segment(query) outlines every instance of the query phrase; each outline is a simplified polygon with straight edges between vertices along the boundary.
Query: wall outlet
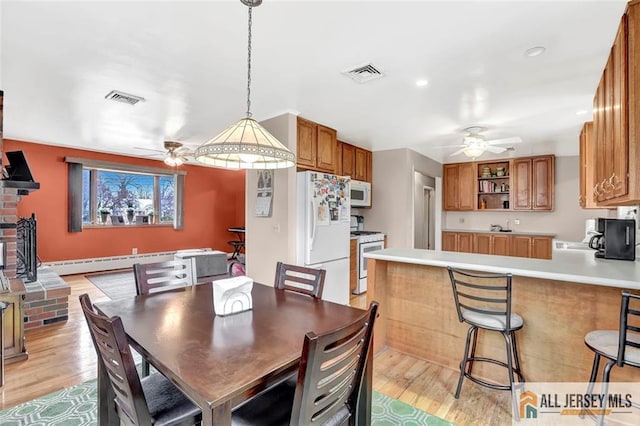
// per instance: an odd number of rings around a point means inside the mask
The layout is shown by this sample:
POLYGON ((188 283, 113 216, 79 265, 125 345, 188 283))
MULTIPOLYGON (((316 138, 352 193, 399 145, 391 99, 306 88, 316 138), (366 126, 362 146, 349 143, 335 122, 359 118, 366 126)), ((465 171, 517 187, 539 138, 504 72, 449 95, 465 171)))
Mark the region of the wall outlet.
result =
POLYGON ((459 223, 461 223, 461 224, 465 222, 465 219, 463 218, 459 218, 459 223))
POLYGON ((132 248, 132 255, 137 255, 138 253, 138 249, 136 248, 132 248))
POLYGON ((517 217, 514 221, 515 226, 516 225, 519 225, 520 223, 520 221, 517 217))

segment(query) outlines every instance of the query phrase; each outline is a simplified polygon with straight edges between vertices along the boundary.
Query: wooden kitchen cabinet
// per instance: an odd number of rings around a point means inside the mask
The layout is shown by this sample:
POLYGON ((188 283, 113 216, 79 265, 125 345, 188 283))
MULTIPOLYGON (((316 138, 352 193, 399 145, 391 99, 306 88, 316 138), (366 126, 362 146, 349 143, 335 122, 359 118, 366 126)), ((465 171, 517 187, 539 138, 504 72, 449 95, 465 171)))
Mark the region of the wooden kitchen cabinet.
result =
POLYGON ((320 171, 330 173, 336 173, 338 168, 337 133, 335 130, 314 122, 298 117, 297 122, 297 165, 299 169, 320 171))
POLYGON ((621 20, 611 51, 594 97, 594 112, 593 127, 595 151, 595 158, 587 167, 587 172, 594 177, 591 187, 586 188, 586 195, 600 207, 623 205, 634 205, 640 203, 640 107, 640 69, 636 66, 640 58, 640 1, 630 1, 621 20))
POLYGON ((539 235, 513 235, 508 233, 455 232, 447 231, 442 231, 442 251, 470 252, 480 254, 485 254, 534 258, 545 259, 551 259, 552 251, 552 237, 539 235))
POLYGON ((349 279, 350 289, 350 293, 352 293, 356 290, 358 282, 358 256, 357 239, 350 239, 350 267, 349 272, 350 270, 349 279))
POLYGON ((445 164, 443 167, 443 206, 444 210, 456 211, 467 210, 474 210, 476 202, 476 168, 474 163, 463 163, 445 164))
POLYGON ((552 253, 552 237, 544 236, 512 235, 510 255, 518 257, 527 257, 541 259, 551 259, 552 253))
POLYGON ((475 233, 474 240, 474 253, 483 254, 501 255, 505 256, 510 254, 510 235, 491 233, 492 234, 475 233))
POLYGON ((580 157, 579 169, 580 174, 579 179, 580 179, 579 186, 580 191, 578 199, 580 207, 584 209, 597 208, 593 190, 595 173, 594 174, 593 166, 595 159, 595 144, 593 122, 585 122, 580 133, 580 149, 579 147, 580 157))
POLYGON ((372 152, 345 142, 338 142, 341 153, 341 175, 349 176, 354 180, 370 182, 372 181, 372 173, 371 169, 372 165, 372 152))
POLYGON ((442 250, 445 251, 466 252, 471 253, 473 252, 474 242, 474 233, 468 232, 442 232, 442 250))
POLYGON ((553 210, 554 206, 554 179, 555 157, 551 155, 526 158, 517 158, 512 161, 512 190, 513 210, 553 210))

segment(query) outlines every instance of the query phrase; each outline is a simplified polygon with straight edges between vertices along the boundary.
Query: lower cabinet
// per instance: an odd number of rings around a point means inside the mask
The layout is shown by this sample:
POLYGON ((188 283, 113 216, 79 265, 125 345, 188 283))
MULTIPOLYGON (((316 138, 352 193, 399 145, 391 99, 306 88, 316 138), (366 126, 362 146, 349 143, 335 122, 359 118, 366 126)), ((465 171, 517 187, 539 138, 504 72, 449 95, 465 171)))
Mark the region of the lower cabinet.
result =
POLYGON ((474 252, 474 234, 472 233, 442 232, 442 250, 447 251, 466 252, 470 253, 474 252))
POLYGON ((350 273, 349 277, 350 289, 350 294, 356 290, 358 282, 358 254, 357 239, 350 239, 350 273))
POLYGON ((483 254, 536 258, 541 259, 551 259, 552 249, 552 237, 547 236, 525 235, 515 235, 495 233, 455 232, 446 231, 442 233, 442 250, 446 251, 469 252, 483 254))

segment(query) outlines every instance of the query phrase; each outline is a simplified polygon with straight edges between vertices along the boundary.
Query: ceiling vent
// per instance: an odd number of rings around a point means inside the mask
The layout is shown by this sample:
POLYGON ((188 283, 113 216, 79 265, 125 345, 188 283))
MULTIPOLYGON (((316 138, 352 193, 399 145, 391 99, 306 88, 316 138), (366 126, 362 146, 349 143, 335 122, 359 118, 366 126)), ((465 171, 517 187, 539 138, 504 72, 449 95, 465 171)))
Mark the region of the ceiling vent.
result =
POLYGON ((374 65, 369 63, 363 66, 358 67, 354 69, 346 71, 343 73, 355 81, 359 83, 364 83, 376 79, 383 77, 384 75, 381 71, 377 69, 374 65))
POLYGON ((145 100, 144 98, 134 95, 129 94, 115 90, 110 91, 105 97, 105 99, 111 100, 132 105, 134 105, 141 101, 144 102, 145 100))

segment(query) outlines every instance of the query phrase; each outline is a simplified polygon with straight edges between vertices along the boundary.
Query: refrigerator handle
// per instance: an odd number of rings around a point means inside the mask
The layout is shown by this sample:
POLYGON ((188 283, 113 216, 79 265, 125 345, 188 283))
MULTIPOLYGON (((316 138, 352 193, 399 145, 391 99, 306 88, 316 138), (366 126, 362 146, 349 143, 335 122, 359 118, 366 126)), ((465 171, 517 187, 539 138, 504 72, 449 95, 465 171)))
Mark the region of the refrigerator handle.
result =
POLYGON ((317 212, 315 210, 313 200, 311 200, 310 203, 311 204, 310 209, 311 217, 312 221, 311 226, 310 249, 313 249, 314 239, 315 241, 316 229, 316 216, 317 212))

